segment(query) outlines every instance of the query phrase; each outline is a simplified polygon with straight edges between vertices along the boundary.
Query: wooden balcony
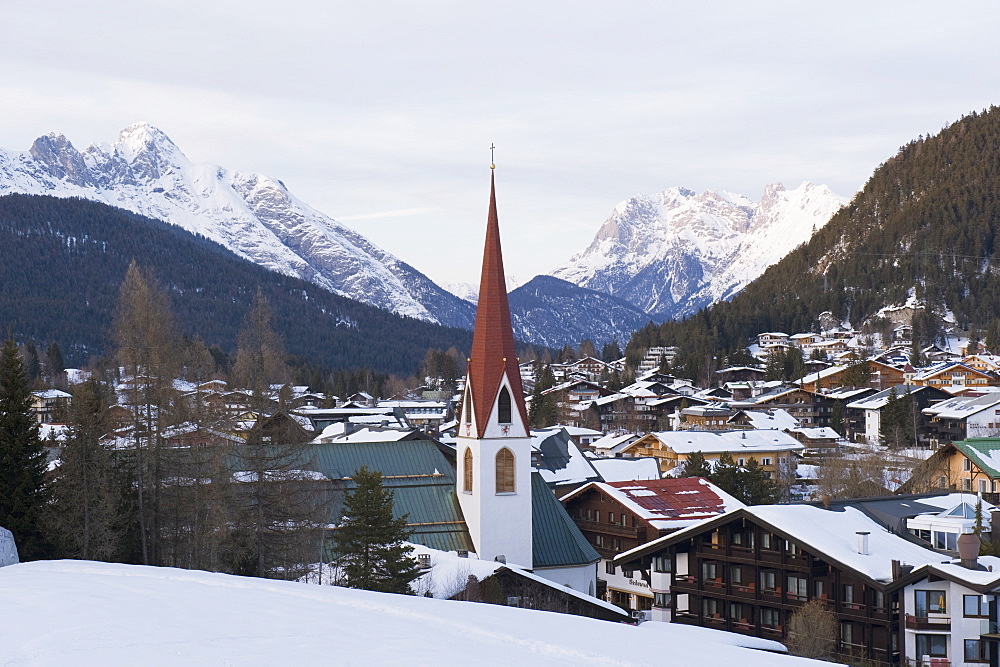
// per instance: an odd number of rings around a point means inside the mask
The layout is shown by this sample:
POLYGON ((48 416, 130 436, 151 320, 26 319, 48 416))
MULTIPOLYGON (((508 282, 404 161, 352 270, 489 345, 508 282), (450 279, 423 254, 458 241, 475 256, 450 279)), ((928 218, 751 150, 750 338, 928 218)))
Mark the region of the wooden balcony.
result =
POLYGON ((910 614, 905 614, 905 628, 909 630, 922 631, 935 631, 950 632, 950 618, 946 617, 939 617, 917 616, 910 614))

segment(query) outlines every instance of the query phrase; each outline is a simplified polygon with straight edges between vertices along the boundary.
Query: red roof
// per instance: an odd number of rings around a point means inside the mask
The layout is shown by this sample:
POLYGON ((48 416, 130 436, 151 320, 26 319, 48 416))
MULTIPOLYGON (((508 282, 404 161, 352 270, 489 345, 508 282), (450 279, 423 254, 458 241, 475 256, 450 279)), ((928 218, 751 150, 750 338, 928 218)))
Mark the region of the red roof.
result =
POLYGON ((478 437, 484 437, 488 419, 500 388, 503 375, 505 371, 512 391, 512 399, 524 425, 528 425, 520 373, 511 322, 502 257, 495 194, 495 180, 491 171, 491 187, 487 228, 476 318, 472 347, 468 369, 468 382, 471 389, 478 437))
POLYGON ((642 518, 649 520, 678 520, 691 521, 716 516, 729 510, 744 506, 703 477, 687 477, 637 481, 609 482, 604 485, 611 487, 651 515, 642 518))

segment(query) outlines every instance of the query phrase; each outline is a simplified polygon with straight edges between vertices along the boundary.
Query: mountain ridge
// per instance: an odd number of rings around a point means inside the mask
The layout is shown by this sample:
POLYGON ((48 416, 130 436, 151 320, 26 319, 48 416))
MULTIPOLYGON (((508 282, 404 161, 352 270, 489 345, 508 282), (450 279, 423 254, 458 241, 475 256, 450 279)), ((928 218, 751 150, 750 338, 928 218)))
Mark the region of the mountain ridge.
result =
POLYGON ((828 188, 807 181, 791 191, 779 183, 767 185, 758 203, 742 195, 721 191, 698 192, 677 186, 652 195, 640 194, 620 202, 598 230, 589 246, 548 274, 573 283, 623 298, 658 320, 684 317, 710 304, 733 296, 754 278, 822 227, 846 201, 828 188))

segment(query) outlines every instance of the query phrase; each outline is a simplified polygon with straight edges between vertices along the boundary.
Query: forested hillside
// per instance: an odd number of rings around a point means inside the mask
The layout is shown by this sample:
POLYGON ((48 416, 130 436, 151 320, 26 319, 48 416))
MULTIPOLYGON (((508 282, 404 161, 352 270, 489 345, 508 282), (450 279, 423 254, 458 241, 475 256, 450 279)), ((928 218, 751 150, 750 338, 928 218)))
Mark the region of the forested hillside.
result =
POLYGON ((273 310, 275 327, 283 337, 289 353, 335 369, 368 367, 375 371, 408 376, 417 370, 428 348, 468 350, 472 332, 401 317, 333 294, 305 281, 273 273, 238 257, 217 244, 172 225, 90 201, 39 196, 9 195, 0 197, 0 324, 2 335, 36 343, 59 342, 70 365, 81 365, 107 349, 107 335, 120 285, 131 261, 152 274, 171 297, 173 310, 184 334, 196 335, 228 352, 235 349, 236 335, 259 286, 273 310))
MULTIPOLYGON (((633 351, 656 344, 681 345, 681 363, 692 373, 746 346, 752 336, 765 331, 799 332, 815 329, 818 315, 826 310, 858 327, 885 306, 904 303, 911 292, 939 316, 951 311, 961 329, 996 330, 1000 309, 1000 274, 995 266, 998 249, 995 242, 1000 221, 1000 109, 971 114, 931 137, 920 137, 905 146, 876 170, 861 192, 806 243, 773 266, 728 303, 720 303, 685 320, 649 326, 634 334, 629 348, 633 351)), ((938 332, 938 317, 921 317, 914 325, 919 342, 931 342, 938 332)))

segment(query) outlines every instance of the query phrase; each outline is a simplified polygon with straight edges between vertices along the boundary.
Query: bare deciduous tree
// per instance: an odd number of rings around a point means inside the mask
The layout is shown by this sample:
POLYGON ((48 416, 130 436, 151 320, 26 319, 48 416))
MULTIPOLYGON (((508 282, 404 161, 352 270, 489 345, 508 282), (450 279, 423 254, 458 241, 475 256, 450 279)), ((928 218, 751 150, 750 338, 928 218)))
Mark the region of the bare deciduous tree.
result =
POLYGON ((835 614, 821 600, 813 600, 808 602, 792 614, 789 620, 787 646, 791 654, 809 658, 825 660, 832 659, 835 653, 838 628, 835 614))

